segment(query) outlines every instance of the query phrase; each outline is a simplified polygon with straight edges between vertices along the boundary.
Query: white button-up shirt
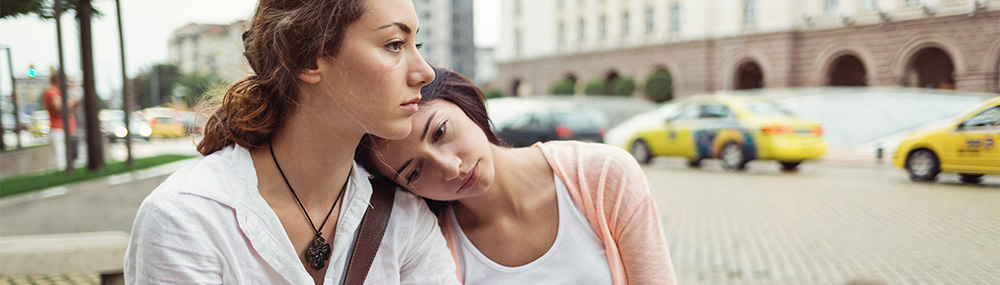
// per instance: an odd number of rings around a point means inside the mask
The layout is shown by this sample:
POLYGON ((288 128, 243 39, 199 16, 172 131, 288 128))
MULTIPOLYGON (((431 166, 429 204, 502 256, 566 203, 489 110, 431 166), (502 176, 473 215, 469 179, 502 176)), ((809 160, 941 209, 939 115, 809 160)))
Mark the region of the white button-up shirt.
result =
MULTIPOLYGON (((259 193, 256 174, 249 151, 239 146, 230 146, 175 172, 145 199, 138 212, 125 258, 125 277, 128 284, 312 284, 313 280, 306 270, 276 215, 259 193)), ((421 199, 405 191, 397 191, 387 229, 366 280, 365 284, 458 284, 454 262, 436 223, 436 219, 421 199)), ((341 284, 346 274, 346 267, 363 216, 371 198, 372 190, 367 171, 355 163, 347 188, 332 245, 332 251, 323 284, 341 284)))

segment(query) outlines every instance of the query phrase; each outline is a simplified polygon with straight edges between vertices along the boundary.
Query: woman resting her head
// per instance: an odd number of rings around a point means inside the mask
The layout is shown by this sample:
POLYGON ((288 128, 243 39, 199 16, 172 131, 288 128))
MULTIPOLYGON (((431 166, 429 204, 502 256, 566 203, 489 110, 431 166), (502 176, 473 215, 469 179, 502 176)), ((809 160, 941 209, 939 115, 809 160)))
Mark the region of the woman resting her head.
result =
POLYGON ((357 153, 359 162, 419 196, 438 201, 448 201, 439 215, 439 223, 459 268, 457 274, 466 284, 675 284, 675 278, 657 209, 643 173, 632 157, 622 150, 607 145, 567 141, 540 143, 524 148, 505 148, 491 130, 482 92, 463 76, 445 69, 435 69, 436 80, 423 88, 419 111, 411 120, 413 131, 402 140, 388 140, 366 135, 357 153))
POLYGON ((396 193, 382 241, 358 240, 359 226, 373 195, 370 173, 353 162, 355 148, 366 133, 399 140, 411 134, 410 118, 417 112, 420 88, 434 79, 434 72, 417 51, 416 35, 419 25, 411 0, 260 0, 248 30, 244 35, 245 56, 255 74, 233 83, 208 121, 205 135, 197 148, 205 157, 175 172, 144 200, 137 215, 125 259, 126 283, 177 284, 339 284, 344 282, 350 253, 355 244, 374 244, 378 249, 364 283, 369 284, 457 284, 454 264, 433 215, 421 198, 405 192, 396 193))

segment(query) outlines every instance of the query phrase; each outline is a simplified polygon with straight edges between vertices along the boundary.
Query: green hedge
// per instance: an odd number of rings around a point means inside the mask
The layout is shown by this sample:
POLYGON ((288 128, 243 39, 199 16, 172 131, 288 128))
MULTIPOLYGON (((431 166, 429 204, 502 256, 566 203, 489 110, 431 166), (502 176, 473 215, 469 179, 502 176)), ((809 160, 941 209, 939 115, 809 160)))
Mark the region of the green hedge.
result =
POLYGON ((487 89, 484 93, 484 96, 488 99, 502 97, 502 92, 500 89, 494 88, 489 88, 491 89, 487 89))
POLYGON ((574 95, 574 82, 569 80, 564 79, 553 83, 550 87, 550 94, 555 95, 574 95))
POLYGON ((656 70, 647 77, 644 86, 644 92, 647 99, 656 102, 662 102, 672 100, 672 77, 666 70, 656 70))
POLYGON ((611 84, 611 90, 610 94, 615 95, 628 97, 633 93, 636 87, 635 80, 629 77, 617 77, 611 84))
POLYGON ((124 162, 116 162, 110 163, 103 169, 95 171, 90 171, 84 167, 78 168, 71 174, 67 174, 63 171, 53 171, 36 174, 31 174, 16 176, 0 179, 0 197, 59 186, 76 182, 143 169, 194 157, 190 155, 167 154, 158 156, 135 159, 132 168, 126 167, 124 162))
POLYGON ((605 85, 603 81, 599 79, 594 79, 587 82, 584 89, 584 93, 588 95, 601 95, 605 93, 605 85))

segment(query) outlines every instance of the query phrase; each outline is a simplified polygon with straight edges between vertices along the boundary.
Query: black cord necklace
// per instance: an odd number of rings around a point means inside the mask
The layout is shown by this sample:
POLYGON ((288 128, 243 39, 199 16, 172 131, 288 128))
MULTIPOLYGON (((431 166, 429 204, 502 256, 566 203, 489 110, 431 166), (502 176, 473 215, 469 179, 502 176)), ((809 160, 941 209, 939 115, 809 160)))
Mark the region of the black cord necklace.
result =
POLYGON ((321 235, 321 231, 346 189, 346 182, 337 197, 334 203, 323 222, 317 230, 314 224, 299 198, 288 181, 276 159, 273 149, 273 145, 269 143, 269 147, 272 158, 284 181, 292 193, 313 229, 316 234, 316 238, 312 242, 304 254, 306 261, 310 263, 312 268, 316 270, 320 270, 326 265, 325 261, 329 259, 331 252, 330 246, 321 235))

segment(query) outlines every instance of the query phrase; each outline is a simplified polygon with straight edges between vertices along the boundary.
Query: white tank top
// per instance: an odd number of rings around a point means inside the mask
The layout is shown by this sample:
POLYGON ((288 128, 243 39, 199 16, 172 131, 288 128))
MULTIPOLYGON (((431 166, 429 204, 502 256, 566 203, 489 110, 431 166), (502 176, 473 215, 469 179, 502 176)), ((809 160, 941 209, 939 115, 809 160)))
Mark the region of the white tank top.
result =
POLYGON ((480 252, 467 237, 459 225, 452 208, 448 208, 449 213, 458 242, 458 249, 464 284, 612 284, 611 275, 603 244, 591 227, 583 214, 572 200, 562 180, 556 175, 555 180, 559 213, 558 217, 559 221, 556 239, 547 252, 537 259, 523 266, 509 267, 496 263, 480 252))

